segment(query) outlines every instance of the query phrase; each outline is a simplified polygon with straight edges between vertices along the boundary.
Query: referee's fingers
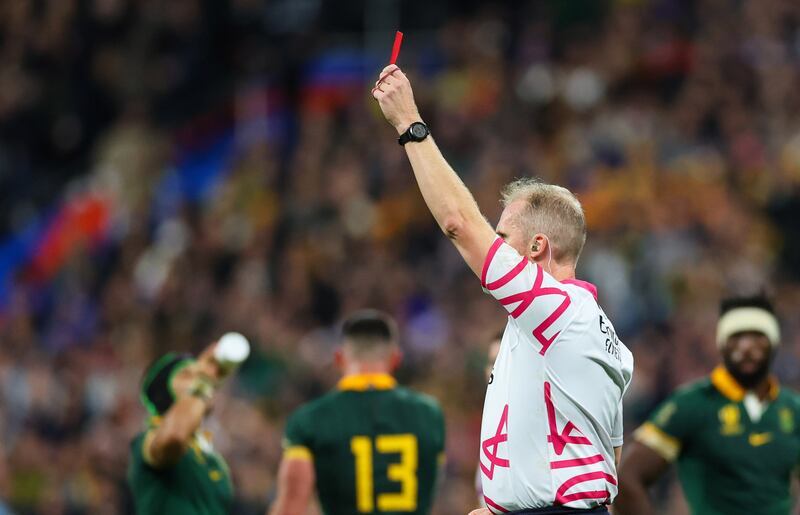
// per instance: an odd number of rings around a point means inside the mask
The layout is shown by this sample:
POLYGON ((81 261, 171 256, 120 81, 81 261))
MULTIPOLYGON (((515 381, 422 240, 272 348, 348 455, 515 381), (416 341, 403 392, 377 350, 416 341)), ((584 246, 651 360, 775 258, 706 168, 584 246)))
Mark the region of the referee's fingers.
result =
POLYGON ((392 75, 391 71, 390 73, 381 74, 377 82, 378 83, 385 83, 389 77, 390 78, 392 75))
POLYGON ((390 74, 401 69, 398 66, 394 64, 390 64, 383 69, 380 75, 383 76, 390 74))
POLYGON ((407 76, 403 71, 398 68, 398 69, 394 71, 391 75, 393 79, 393 80, 410 82, 407 76))

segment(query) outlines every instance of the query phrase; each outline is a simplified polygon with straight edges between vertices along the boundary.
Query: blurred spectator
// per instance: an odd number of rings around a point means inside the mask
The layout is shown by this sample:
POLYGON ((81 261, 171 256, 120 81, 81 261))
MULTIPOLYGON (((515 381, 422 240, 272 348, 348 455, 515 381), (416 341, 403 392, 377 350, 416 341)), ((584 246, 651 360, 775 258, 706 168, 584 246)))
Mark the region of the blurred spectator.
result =
MULTIPOLYGON (((57 2, 0 1, 0 233, 17 244, 32 234, 49 234, 49 246, 0 278, 0 497, 16 514, 125 514, 132 508, 124 483, 126 446, 143 418, 136 398, 141 372, 153 357, 169 349, 197 349, 231 328, 245 333, 257 346, 216 416, 238 420, 216 437, 232 468, 240 514, 263 513, 273 491, 283 419, 298 404, 334 385, 331 361, 336 321, 357 307, 386 309, 400 320, 407 348, 402 380, 441 398, 448 421, 448 473, 436 513, 459 513, 472 506, 485 343, 504 322, 501 311, 476 291, 471 277, 423 207, 405 159, 368 98, 370 77, 383 66, 397 24, 407 33, 400 63, 410 74, 437 141, 494 222, 500 210, 494 193, 512 177, 535 174, 579 192, 592 234, 578 273, 599 285, 600 298, 638 362, 625 416, 631 429, 674 385, 703 375, 716 361, 711 324, 720 296, 766 288, 783 310, 785 342, 775 368, 786 383, 800 387, 800 326, 790 315, 800 303, 798 224, 800 197, 799 3, 783 0, 630 1, 432 2, 424 13, 398 2, 357 2, 228 0, 61 0, 57 2)), ((0 244, 0 269, 20 256, 0 244)), ((669 514, 682 510, 672 491, 669 514)))

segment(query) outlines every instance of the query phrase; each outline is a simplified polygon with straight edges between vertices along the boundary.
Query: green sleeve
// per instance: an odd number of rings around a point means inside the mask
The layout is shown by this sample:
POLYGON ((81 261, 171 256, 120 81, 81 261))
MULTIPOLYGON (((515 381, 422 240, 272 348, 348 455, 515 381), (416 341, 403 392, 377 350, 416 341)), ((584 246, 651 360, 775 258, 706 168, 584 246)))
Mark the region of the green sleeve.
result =
POLYGON ((443 412, 439 406, 436 406, 435 412, 436 416, 437 426, 437 430, 439 437, 439 445, 438 452, 444 452, 445 448, 446 438, 446 429, 443 412))
POLYGON ((284 457, 287 458, 313 459, 312 425, 306 409, 300 408, 291 415, 287 421, 283 441, 284 457))
POLYGON ((682 390, 675 393, 658 407, 646 422, 635 431, 634 438, 641 443, 652 449, 668 461, 674 461, 678 456, 683 445, 691 436, 695 430, 695 424, 699 419, 693 408, 694 403, 692 399, 693 395, 691 391, 682 390))
MULTIPOLYGON (((796 418, 800 412, 800 395, 794 392, 791 392, 793 402, 789 403, 789 406, 781 408, 778 413, 779 419, 779 426, 784 433, 793 433, 796 438, 800 439, 800 424, 796 418)), ((798 453, 796 469, 795 473, 800 478, 800 453, 798 453)))
POLYGON ((143 466, 150 467, 144 446, 149 432, 149 430, 137 435, 131 443, 131 462, 137 466, 143 466))
POLYGON ((145 433, 140 433, 130 442, 130 462, 132 466, 140 466, 144 462, 143 455, 143 444, 145 433))

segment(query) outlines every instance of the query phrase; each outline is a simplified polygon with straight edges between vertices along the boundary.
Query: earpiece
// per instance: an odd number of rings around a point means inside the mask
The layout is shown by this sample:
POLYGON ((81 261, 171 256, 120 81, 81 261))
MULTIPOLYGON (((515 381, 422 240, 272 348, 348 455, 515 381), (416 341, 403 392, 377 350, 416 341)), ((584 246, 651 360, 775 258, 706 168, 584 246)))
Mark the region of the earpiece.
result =
MULTIPOLYGON (((542 235, 548 243, 548 256, 547 271, 552 274, 552 270, 551 266, 552 260, 552 246, 550 243, 549 239, 546 235, 542 235)), ((539 252, 539 242, 534 241, 531 247, 531 252, 539 252)))

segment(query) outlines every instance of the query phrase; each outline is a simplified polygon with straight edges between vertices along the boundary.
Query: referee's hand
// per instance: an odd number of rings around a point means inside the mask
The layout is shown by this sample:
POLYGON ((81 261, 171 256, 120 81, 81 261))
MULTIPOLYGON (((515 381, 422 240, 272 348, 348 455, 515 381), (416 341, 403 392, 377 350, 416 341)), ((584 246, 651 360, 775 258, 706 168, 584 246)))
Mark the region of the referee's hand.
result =
POLYGON ((406 75, 395 65, 389 65, 383 69, 372 91, 372 95, 377 101, 387 121, 401 134, 413 123, 421 120, 413 95, 411 85, 406 75))

